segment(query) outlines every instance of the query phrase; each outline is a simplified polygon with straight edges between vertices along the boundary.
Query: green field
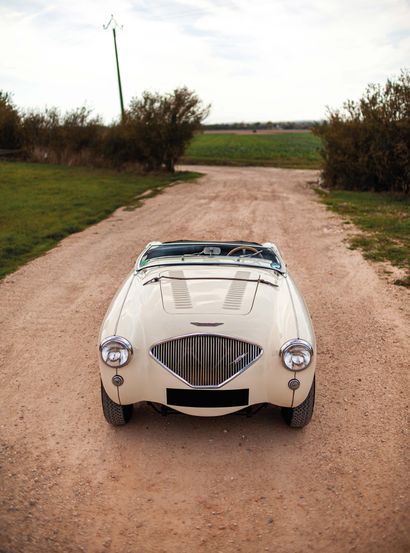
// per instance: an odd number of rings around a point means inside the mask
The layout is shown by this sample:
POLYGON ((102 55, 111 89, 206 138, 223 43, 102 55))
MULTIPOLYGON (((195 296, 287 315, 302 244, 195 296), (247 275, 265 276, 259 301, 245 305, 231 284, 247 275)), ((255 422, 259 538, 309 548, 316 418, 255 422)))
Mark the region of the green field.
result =
POLYGON ((217 165, 253 166, 265 166, 306 169, 317 169, 320 165, 320 139, 309 132, 297 133, 271 134, 203 134, 196 137, 187 150, 183 160, 185 163, 217 165))
POLYGON ((362 192, 335 190, 328 192, 318 190, 322 200, 331 209, 346 218, 346 223, 353 222, 362 232, 352 236, 349 240, 351 248, 361 250, 365 258, 375 261, 386 261, 405 270, 406 276, 394 282, 399 285, 410 286, 410 199, 408 198, 387 193, 362 192))
POLYGON ((193 178, 198 175, 194 173, 181 173, 170 176, 137 176, 133 174, 85 168, 39 164, 1 162, 0 170, 0 279, 27 261, 45 252, 66 236, 82 229, 106 217, 121 205, 137 205, 139 195, 150 189, 155 193, 176 180, 193 178))

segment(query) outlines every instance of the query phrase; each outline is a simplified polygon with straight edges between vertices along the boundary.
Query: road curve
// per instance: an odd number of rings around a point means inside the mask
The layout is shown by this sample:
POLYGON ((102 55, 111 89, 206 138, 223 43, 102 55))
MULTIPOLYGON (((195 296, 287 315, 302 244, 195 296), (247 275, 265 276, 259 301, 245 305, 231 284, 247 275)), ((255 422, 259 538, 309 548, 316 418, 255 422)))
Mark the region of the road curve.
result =
POLYGON ((70 552, 226 553, 409 552, 408 449, 406 442, 406 413, 408 409, 408 291, 386 283, 359 253, 346 248, 343 222, 318 203, 308 184, 316 177, 316 172, 261 168, 194 168, 208 174, 194 183, 181 183, 152 198, 134 211, 119 210, 106 220, 64 240, 48 254, 29 263, 0 283, 1 386, 0 391, 1 450, 0 551, 9 553, 70 552), (251 419, 239 416, 205 419, 177 416, 161 417, 146 406, 137 406, 133 421, 127 427, 114 429, 104 421, 100 406, 96 345, 99 326, 113 293, 132 266, 137 252, 150 240, 193 239, 239 239, 276 242, 280 246, 291 271, 306 298, 315 326, 318 344, 317 405, 310 426, 298 432, 283 426, 278 409, 267 408, 251 419))

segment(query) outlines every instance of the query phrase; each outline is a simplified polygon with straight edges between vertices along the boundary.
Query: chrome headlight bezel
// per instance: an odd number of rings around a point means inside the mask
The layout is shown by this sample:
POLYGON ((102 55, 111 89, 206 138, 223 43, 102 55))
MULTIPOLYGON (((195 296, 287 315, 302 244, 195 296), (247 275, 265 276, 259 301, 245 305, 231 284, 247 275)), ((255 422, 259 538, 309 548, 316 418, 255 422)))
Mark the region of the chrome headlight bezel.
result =
POLYGON ((312 345, 307 341, 300 339, 292 339, 283 344, 279 352, 284 367, 292 372, 296 372, 304 370, 310 366, 314 353, 312 345), (299 359, 301 363, 295 363, 292 358, 292 355, 299 359))
POLYGON ((132 344, 125 338, 118 336, 109 336, 102 341, 99 347, 101 359, 108 366, 114 369, 126 366, 130 362, 133 352, 132 344), (120 355, 115 359, 109 359, 110 353, 115 353, 120 355))

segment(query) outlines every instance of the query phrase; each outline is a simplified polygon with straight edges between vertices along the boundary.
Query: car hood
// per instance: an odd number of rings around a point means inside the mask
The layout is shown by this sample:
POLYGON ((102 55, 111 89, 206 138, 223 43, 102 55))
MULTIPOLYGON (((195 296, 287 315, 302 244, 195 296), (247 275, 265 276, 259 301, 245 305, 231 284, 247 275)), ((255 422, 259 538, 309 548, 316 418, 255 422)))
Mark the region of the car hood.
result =
POLYGON ((244 267, 191 267, 162 268, 155 270, 140 271, 128 279, 109 310, 102 329, 102 337, 115 334, 125 337, 132 343, 134 348, 147 350, 151 345, 170 338, 195 333, 215 333, 244 339, 264 346, 274 343, 277 350, 287 339, 303 336, 298 329, 290 288, 292 284, 290 277, 278 275, 270 270, 262 270, 244 267))
MULTIPOLYGON (((164 311, 170 314, 229 314, 246 315, 250 313, 253 307, 256 293, 260 280, 259 273, 246 268, 242 269, 230 268, 218 272, 212 269, 191 270, 175 269, 164 271, 159 274, 162 303, 164 311)), ((272 278, 272 285, 276 285, 276 279, 272 278)))

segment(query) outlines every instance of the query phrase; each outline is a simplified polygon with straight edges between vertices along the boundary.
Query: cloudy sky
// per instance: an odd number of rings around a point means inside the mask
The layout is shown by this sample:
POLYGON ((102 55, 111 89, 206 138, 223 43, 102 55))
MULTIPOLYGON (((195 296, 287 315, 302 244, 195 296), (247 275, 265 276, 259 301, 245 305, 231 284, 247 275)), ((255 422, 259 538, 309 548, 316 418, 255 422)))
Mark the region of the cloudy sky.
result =
POLYGON ((348 98, 357 99, 368 82, 382 82, 410 65, 410 0, 109 0, 0 0, 0 89, 13 92, 16 104, 27 107, 58 106, 65 110, 85 103, 109 121, 118 116, 119 110, 112 32, 103 30, 102 25, 108 21, 112 12, 123 27, 117 34, 125 102, 145 90, 166 92, 184 84, 195 90, 205 102, 213 104, 208 122, 287 120, 323 118, 327 105, 337 107, 348 98))

